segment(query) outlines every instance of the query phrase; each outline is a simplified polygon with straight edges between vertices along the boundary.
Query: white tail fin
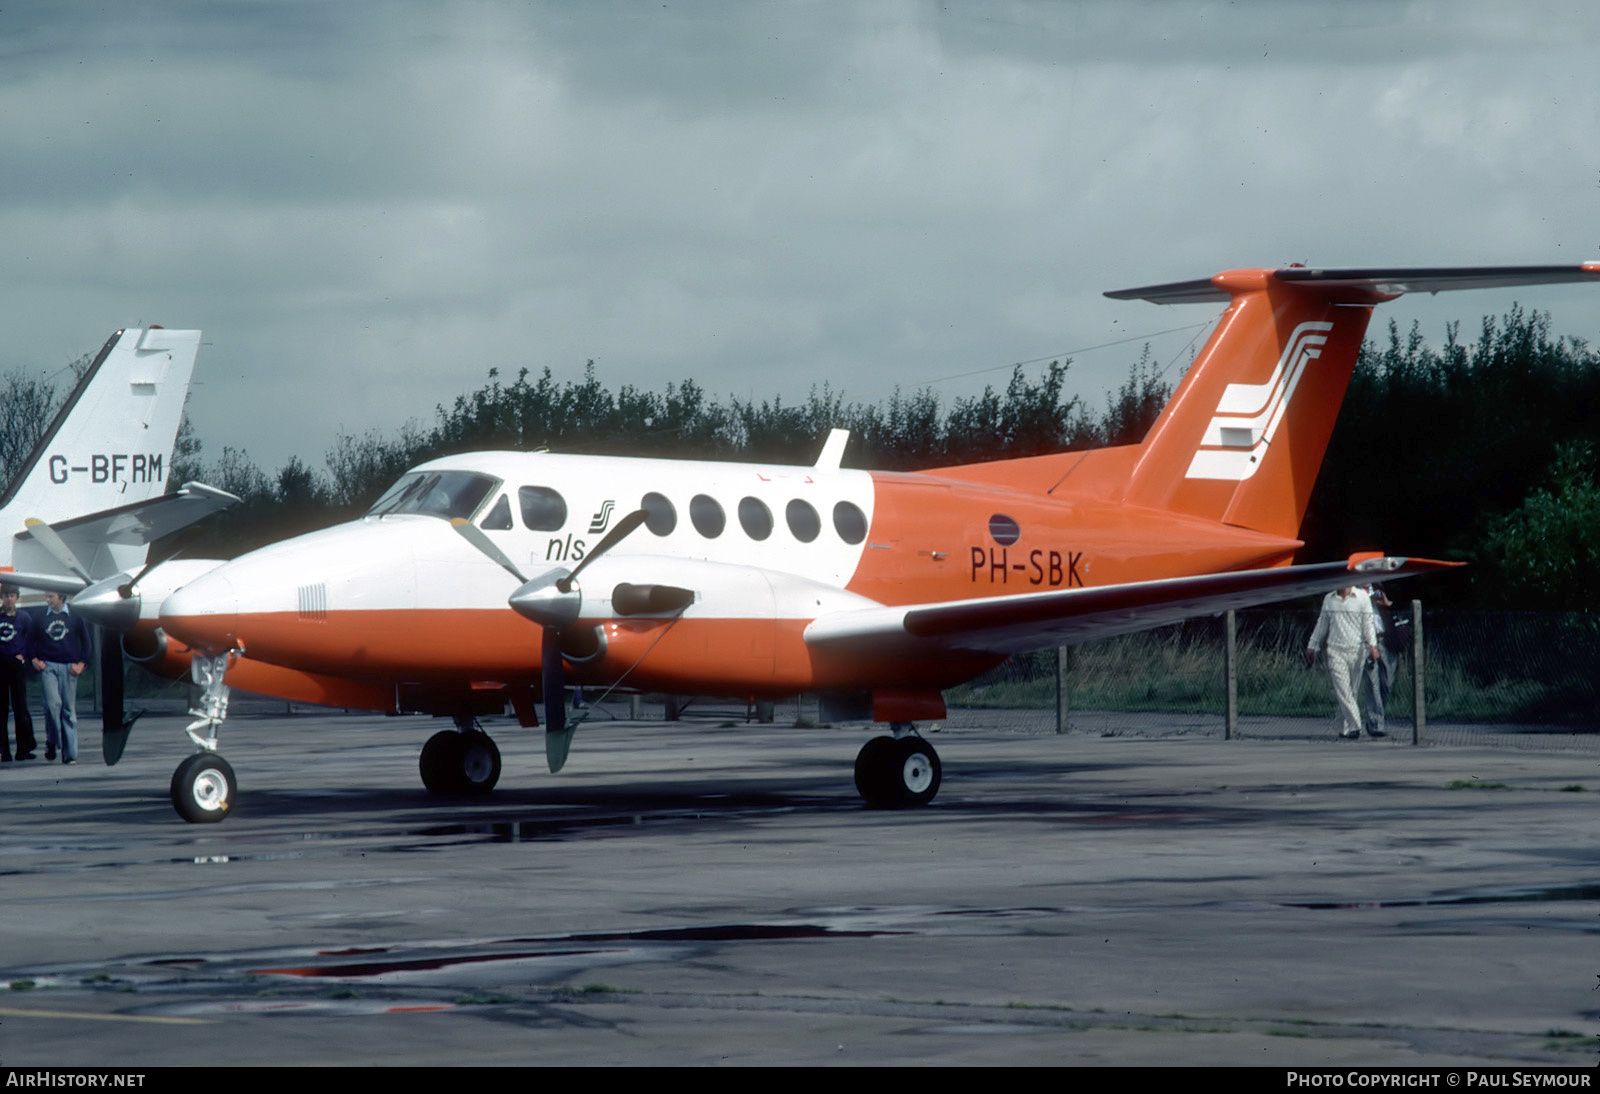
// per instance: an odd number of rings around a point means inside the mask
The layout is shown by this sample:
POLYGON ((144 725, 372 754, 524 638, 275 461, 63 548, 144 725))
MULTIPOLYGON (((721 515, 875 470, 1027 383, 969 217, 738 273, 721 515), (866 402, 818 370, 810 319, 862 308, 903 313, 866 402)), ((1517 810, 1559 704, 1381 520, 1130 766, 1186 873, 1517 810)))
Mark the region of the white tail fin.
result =
MULTIPOLYGON (((54 523, 154 498, 165 492, 175 443, 200 338, 200 330, 124 329, 111 337, 77 385, 0 500, 0 565, 22 570, 57 568, 30 537, 14 541, 28 517, 54 523)), ((133 564, 143 557, 143 545, 139 545, 133 564)))

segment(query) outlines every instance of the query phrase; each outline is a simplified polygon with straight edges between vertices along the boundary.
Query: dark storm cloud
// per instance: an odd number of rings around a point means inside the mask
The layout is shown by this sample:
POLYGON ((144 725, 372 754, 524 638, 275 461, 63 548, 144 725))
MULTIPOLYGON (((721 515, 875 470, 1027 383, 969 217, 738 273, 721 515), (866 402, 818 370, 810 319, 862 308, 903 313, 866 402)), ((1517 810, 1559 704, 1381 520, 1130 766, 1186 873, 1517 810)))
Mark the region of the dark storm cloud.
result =
MULTIPOLYGON (((388 429, 481 382, 488 368, 550 367, 567 377, 594 356, 606 382, 656 388, 691 375, 715 393, 795 398, 824 381, 857 397, 997 364, 1000 372, 938 388, 948 398, 1005 378, 1005 362, 1208 320, 1208 310, 1108 303, 1101 290, 1243 265, 1573 261, 1595 256, 1599 170, 1587 73, 1600 15, 1579 4, 1254 3, 986 3, 960 4, 173 3, 8 5, 0 15, 0 281, 14 334, 0 365, 60 363, 138 320, 207 328, 192 413, 209 452, 239 444, 269 468, 296 452, 316 464, 338 430, 388 429)), ((1072 375, 1093 402, 1124 377, 1139 344, 1081 356, 1072 375)), ((1557 310, 1557 329, 1595 337, 1600 303, 1576 290, 1522 295, 1557 310)), ((1480 294, 1389 309, 1433 324, 1503 308, 1510 298, 1480 294)), ((1179 370, 1192 328, 1152 345, 1179 370)))

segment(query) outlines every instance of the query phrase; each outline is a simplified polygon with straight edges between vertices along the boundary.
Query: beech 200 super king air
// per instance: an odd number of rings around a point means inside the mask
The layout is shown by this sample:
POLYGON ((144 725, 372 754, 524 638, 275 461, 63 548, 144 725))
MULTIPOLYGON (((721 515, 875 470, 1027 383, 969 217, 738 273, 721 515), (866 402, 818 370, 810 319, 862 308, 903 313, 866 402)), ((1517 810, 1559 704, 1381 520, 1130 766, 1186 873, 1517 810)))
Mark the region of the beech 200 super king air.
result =
MULTIPOLYGON (((0 498, 0 527, 24 529, 10 539, 0 539, 0 579, 28 588, 81 594, 87 585, 140 568, 151 542, 237 500, 230 495, 196 483, 167 494, 173 450, 202 332, 153 328, 118 330, 103 346, 0 498)), ((121 655, 116 642, 104 643, 102 704, 108 732, 122 731, 121 655)), ((216 562, 196 567, 170 563, 166 577, 203 572, 216 562)))
POLYGON ((439 793, 487 792, 500 776, 500 753, 472 714, 509 703, 528 727, 543 697, 548 766, 559 771, 571 740, 561 699, 567 684, 770 699, 813 690, 854 698, 862 714, 892 727, 857 755, 855 781, 867 802, 888 807, 928 803, 940 787, 940 760, 913 724, 945 715, 942 691, 1023 651, 1145 629, 1192 616, 1429 571, 1447 564, 1374 554, 1324 564, 1292 565, 1300 523, 1373 307, 1405 293, 1600 279, 1600 263, 1571 267, 1371 270, 1247 269, 1108 295, 1163 303, 1224 302, 1226 312, 1142 444, 900 473, 842 469, 845 434, 834 431, 813 467, 487 452, 437 459, 408 472, 361 519, 247 554, 183 585, 140 619, 156 661, 175 669, 190 659, 207 700, 190 734, 201 748, 173 776, 173 803, 188 820, 220 820, 235 801, 235 774, 214 749, 229 686, 337 706, 455 715, 457 729, 434 734, 421 751, 422 781, 439 793))

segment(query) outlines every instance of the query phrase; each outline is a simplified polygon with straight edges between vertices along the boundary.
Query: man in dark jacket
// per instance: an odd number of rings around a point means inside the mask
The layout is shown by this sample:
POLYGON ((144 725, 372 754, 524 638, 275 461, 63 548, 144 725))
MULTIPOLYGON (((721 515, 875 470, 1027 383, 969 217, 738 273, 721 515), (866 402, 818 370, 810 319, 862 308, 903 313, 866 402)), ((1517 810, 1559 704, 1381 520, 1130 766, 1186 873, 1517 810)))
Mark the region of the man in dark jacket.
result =
POLYGON ((30 641, 33 624, 31 617, 17 609, 19 590, 14 584, 0 585, 0 762, 12 761, 8 734, 5 727, 6 711, 9 706, 15 721, 16 757, 18 761, 33 759, 36 746, 31 716, 27 706, 25 671, 30 653, 30 641))
POLYGON ((44 701, 47 743, 46 759, 53 759, 59 742, 62 762, 69 765, 77 763, 77 726, 75 708, 78 677, 83 673, 90 655, 92 644, 87 624, 82 618, 71 614, 60 593, 50 592, 46 594, 47 610, 33 635, 33 665, 39 672, 44 701))

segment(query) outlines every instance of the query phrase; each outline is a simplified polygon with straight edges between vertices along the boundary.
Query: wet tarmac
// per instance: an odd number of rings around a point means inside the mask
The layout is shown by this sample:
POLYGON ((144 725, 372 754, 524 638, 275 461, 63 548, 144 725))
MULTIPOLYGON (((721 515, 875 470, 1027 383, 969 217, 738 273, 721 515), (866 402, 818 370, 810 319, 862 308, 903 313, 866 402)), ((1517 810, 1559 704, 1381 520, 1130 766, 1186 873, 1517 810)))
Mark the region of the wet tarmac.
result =
POLYGON ((566 771, 548 775, 539 734, 491 724, 506 761, 500 789, 486 801, 435 800, 420 787, 416 756, 435 721, 318 714, 237 718, 222 739, 243 787, 235 814, 221 825, 184 825, 166 800, 172 770, 189 749, 177 717, 146 717, 119 766, 12 763, 0 775, 0 1064, 13 1066, 211 1064, 1138 1064, 1401 1065, 1551 1063, 1593 1066, 1600 1051, 1600 756, 1326 740, 1222 741, 1028 733, 968 719, 931 737, 944 760, 944 785, 932 808, 907 814, 864 810, 850 779, 865 727, 802 729, 707 720, 678 723, 599 721, 581 729, 566 771))

